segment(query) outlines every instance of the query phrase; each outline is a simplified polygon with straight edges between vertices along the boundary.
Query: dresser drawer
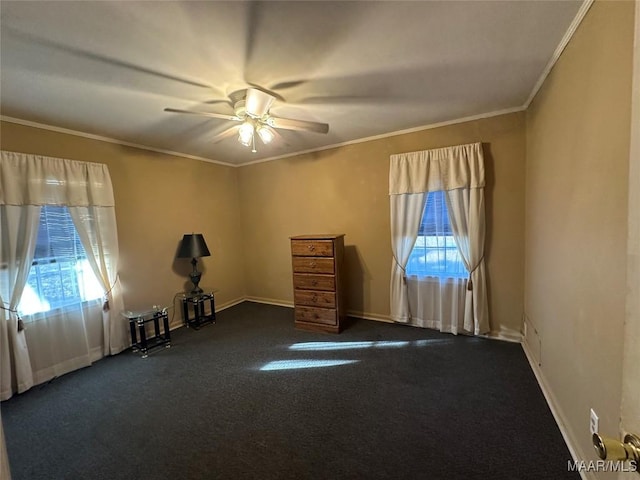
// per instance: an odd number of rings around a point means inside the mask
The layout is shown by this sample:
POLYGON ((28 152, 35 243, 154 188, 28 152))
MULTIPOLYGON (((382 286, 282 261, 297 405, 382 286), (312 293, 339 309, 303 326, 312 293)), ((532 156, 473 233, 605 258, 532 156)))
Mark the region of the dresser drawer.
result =
POLYGON ((295 322, 302 322, 329 325, 337 325, 337 310, 332 309, 305 307, 295 307, 295 322))
POLYGON ((294 289, 319 290, 334 291, 336 287, 335 277, 331 275, 300 274, 299 274, 294 274, 293 279, 294 289))
POLYGON ((319 256, 332 257, 334 254, 333 241, 329 240, 307 240, 291 239, 291 250, 293 256, 319 256))
POLYGON ((317 306, 325 308, 336 308, 336 296, 335 292, 327 291, 301 290, 294 290, 294 300, 296 305, 317 306))
POLYGON ((293 265, 293 272, 302 273, 309 273, 334 274, 334 263, 333 258, 311 257, 293 257, 292 263, 293 265))

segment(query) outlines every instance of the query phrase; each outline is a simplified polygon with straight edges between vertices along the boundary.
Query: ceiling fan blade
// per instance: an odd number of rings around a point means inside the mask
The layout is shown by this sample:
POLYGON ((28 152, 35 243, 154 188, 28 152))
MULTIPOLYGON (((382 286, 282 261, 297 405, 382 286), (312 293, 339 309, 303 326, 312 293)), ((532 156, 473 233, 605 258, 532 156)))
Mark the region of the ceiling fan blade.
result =
POLYGON ((304 84, 308 82, 310 80, 295 80, 291 81, 285 81, 277 83, 276 84, 271 86, 271 89, 276 90, 282 90, 297 87, 304 84))
POLYGON ((168 112, 177 113, 190 114, 204 116, 226 120, 239 121, 242 120, 235 115, 221 114, 210 112, 204 112, 188 110, 169 108, 165 108, 164 111, 168 112))
POLYGON ((211 139, 211 143, 215 144, 227 138, 236 134, 238 126, 234 125, 224 130, 216 135, 211 139))
MULTIPOLYGON (((125 72, 140 73, 162 79, 179 82, 189 85, 210 89, 217 89, 211 85, 198 80, 193 79, 146 67, 142 65, 129 62, 111 56, 103 55, 78 47, 74 47, 53 41, 45 38, 21 31, 3 24, 2 28, 4 33, 6 31, 8 35, 12 35, 24 42, 33 43, 58 52, 101 64, 110 69, 118 68, 125 72)), ((100 69, 93 69, 100 73, 100 69)))
POLYGON ((247 114, 257 118, 263 117, 269 110, 275 99, 276 98, 271 95, 255 88, 249 88, 246 95, 245 106, 247 114))
POLYGON ((233 104, 232 102, 228 100, 218 99, 212 99, 214 100, 210 100, 202 102, 204 104, 211 105, 220 104, 224 104, 228 105, 232 108, 233 108, 233 104))
POLYGON ((289 147, 290 143, 286 141, 282 134, 281 134, 276 130, 274 128, 274 141, 277 142, 276 144, 282 147, 282 146, 289 147))
POLYGON ((255 75, 255 62, 258 48, 260 44, 260 40, 258 36, 260 29, 264 6, 256 1, 244 2, 246 10, 246 18, 244 23, 246 24, 246 38, 244 54, 244 63, 243 67, 244 79, 248 83, 255 75))
POLYGON ((267 123, 274 128, 278 128, 290 130, 307 131, 326 134, 329 130, 329 125, 325 123, 314 122, 269 116, 267 123))

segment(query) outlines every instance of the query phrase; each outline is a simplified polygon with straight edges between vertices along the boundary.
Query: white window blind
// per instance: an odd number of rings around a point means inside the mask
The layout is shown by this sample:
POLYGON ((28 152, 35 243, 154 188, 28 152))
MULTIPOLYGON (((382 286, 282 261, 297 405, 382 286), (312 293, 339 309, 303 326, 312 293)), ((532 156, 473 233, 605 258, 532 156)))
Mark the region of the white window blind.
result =
POLYGON ((421 277, 432 276, 444 278, 457 277, 466 277, 468 273, 463 263, 457 248, 451 227, 447 210, 444 192, 440 191, 428 192, 417 238, 409 258, 406 268, 407 275, 413 275, 421 277))
POLYGON ((67 207, 46 205, 41 208, 40 219, 34 258, 18 310, 25 315, 46 311, 102 297, 102 290, 86 258, 85 252, 67 207))

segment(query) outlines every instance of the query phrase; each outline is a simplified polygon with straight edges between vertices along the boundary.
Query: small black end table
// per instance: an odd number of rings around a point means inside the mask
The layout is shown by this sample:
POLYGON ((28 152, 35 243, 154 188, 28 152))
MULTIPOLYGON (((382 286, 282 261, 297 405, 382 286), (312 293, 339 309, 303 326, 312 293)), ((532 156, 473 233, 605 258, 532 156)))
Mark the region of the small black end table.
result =
POLYGON ((205 290, 200 293, 186 292, 182 292, 181 296, 183 321, 187 327, 191 327, 197 330, 202 326, 209 323, 215 323, 216 320, 214 295, 217 290, 205 290), (206 308, 207 301, 209 304, 209 309, 206 308))
POLYGON ((170 332, 168 318, 167 309, 156 307, 149 310, 133 312, 128 310, 121 314, 129 320, 132 346, 134 351, 140 351, 143 358, 147 358, 149 351, 157 347, 162 347, 169 348, 171 344, 170 332), (148 339, 146 332, 146 324, 153 321, 154 331, 154 335, 148 339), (160 331, 160 319, 163 323, 163 332, 160 331), (138 332, 140 337, 138 340, 138 332))

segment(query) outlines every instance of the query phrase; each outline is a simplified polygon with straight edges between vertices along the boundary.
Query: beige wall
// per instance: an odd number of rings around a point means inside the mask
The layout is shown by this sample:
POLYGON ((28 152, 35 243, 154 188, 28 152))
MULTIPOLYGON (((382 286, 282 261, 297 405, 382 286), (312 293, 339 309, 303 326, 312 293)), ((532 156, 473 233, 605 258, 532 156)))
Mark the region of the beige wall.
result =
POLYGON ((525 138, 524 113, 515 113, 352 145, 320 152, 241 167, 239 171, 239 181, 244 240, 246 291, 253 298, 290 304, 293 298, 289 239, 292 235, 316 233, 345 233, 347 280, 347 310, 373 318, 388 319, 391 258, 388 187, 389 156, 392 154, 481 141, 484 145, 487 179, 487 261, 489 276, 490 309, 493 331, 507 333, 520 332, 523 307, 524 176, 525 138))
POLYGON ((617 437, 620 413, 623 331, 625 314, 627 213, 632 55, 634 6, 632 2, 595 2, 527 112, 526 226, 525 307, 528 325, 537 330, 527 340, 534 348, 546 380, 582 458, 593 458, 589 432, 589 409, 593 407, 600 417, 600 432, 617 437))
MULTIPOLYGON (((192 267, 187 259, 175 259, 177 245, 185 233, 203 233, 212 255, 199 261, 199 269, 203 271, 202 286, 218 287, 220 291, 216 297, 217 307, 244 298, 244 283, 242 261, 237 178, 237 169, 219 165, 127 147, 119 145, 6 122, 0 123, 0 147, 6 150, 108 164, 115 194, 120 254, 120 275, 126 309, 145 308, 155 304, 171 305, 175 294, 190 286, 187 276, 192 267)), ((176 311, 172 324, 177 326, 181 320, 180 312, 176 311)))
MULTIPOLYGON (((480 141, 484 143, 487 178, 487 259, 493 332, 511 334, 520 332, 523 307, 524 170, 525 146, 524 113, 515 113, 348 146, 296 157, 242 167, 237 169, 6 122, 1 123, 1 149, 105 163, 109 166, 115 193, 122 267, 121 276, 127 308, 134 309, 160 303, 171 303, 175 292, 185 289, 189 263, 174 259, 176 247, 183 233, 203 232, 214 257, 200 260, 204 270, 203 284, 221 288, 217 298, 219 307, 245 297, 290 304, 292 299, 289 235, 329 232, 346 233, 348 310, 374 318, 389 319, 390 237, 388 187, 389 158, 390 154, 480 141)), ((177 313, 172 324, 177 325, 180 317, 177 313)))

